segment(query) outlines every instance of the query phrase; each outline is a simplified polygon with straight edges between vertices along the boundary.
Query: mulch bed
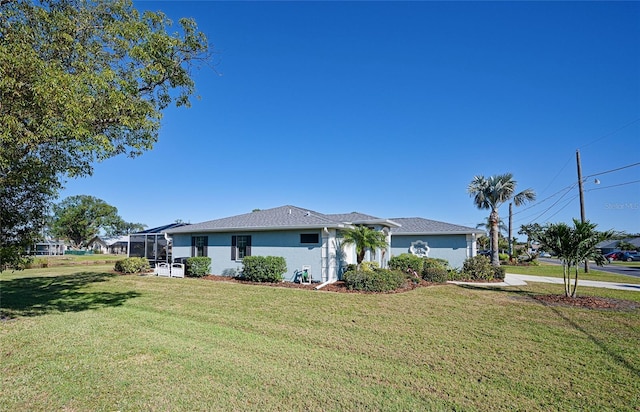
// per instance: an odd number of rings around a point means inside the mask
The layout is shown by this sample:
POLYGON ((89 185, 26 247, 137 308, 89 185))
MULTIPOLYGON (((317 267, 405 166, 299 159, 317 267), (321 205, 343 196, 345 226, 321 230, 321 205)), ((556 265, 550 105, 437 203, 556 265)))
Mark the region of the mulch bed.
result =
POLYGON ((536 295, 531 298, 548 306, 555 306, 576 307, 590 309, 598 309, 609 310, 628 311, 640 308, 640 302, 631 301, 618 299, 589 296, 580 296, 573 298, 562 295, 536 295))
MULTIPOLYGON (((562 295, 536 295, 529 297, 545 305, 552 306, 579 307, 579 308, 609 310, 622 311, 630 311, 640 308, 640 302, 617 299, 588 296, 579 296, 575 298, 569 298, 562 295)), ((314 290, 321 283, 305 284, 290 282, 264 283, 247 281, 232 277, 216 276, 211 275, 203 278, 204 280, 223 282, 230 282, 251 285, 256 285, 298 289, 314 290)), ((368 292, 349 290, 343 281, 339 281, 328 285, 317 291, 340 293, 373 294, 377 292, 368 292)), ((401 288, 387 293, 401 293, 410 291, 418 288, 431 286, 436 284, 420 280, 418 283, 408 282, 401 288)))
MULTIPOLYGON (((258 285, 288 288, 314 290, 321 283, 304 284, 289 282, 267 283, 246 281, 241 279, 229 277, 210 275, 203 278, 212 281, 220 281, 238 283, 252 285, 258 285)), ((368 292, 353 290, 349 290, 346 286, 345 282, 341 281, 337 281, 337 282, 327 285, 317 291, 344 293, 369 294, 374 294, 378 292, 368 292)), ((416 289, 416 288, 434 285, 432 283, 421 280, 416 283, 408 282, 402 287, 393 291, 385 293, 401 293, 416 289)))

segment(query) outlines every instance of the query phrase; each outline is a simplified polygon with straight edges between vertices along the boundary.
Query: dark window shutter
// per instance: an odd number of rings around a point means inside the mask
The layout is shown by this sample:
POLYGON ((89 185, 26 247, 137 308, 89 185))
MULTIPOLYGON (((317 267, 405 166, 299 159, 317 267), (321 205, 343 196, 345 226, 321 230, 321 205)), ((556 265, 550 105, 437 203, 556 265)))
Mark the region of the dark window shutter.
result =
POLYGON ((236 260, 236 252, 237 238, 235 235, 231 237, 231 260, 236 260))
POLYGON ((193 257, 197 255, 196 248, 196 239, 197 238, 193 237, 191 239, 191 256, 193 257))
POLYGON ((203 256, 208 256, 208 236, 204 236, 204 243, 203 252, 203 256))
POLYGON ((247 256, 251 256, 251 241, 252 237, 251 236, 247 236, 246 250, 245 255, 247 256))

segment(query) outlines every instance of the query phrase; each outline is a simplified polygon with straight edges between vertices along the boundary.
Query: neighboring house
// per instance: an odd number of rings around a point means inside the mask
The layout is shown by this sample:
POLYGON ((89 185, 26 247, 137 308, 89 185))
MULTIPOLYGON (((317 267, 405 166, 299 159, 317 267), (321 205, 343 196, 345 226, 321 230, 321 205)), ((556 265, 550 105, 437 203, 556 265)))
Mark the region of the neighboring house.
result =
POLYGON ((108 254, 127 254, 128 250, 129 237, 127 234, 122 236, 108 237, 104 237, 96 236, 88 242, 87 249, 90 249, 96 252, 108 254))
MULTIPOLYGON (((606 254, 611 252, 620 251, 619 245, 621 240, 608 240, 600 243, 596 245, 596 248, 600 250, 602 254, 606 254)), ((622 240, 627 243, 634 245, 636 248, 640 248, 640 236, 635 238, 627 238, 622 240)))
POLYGON ((283 206, 274 208, 170 229, 166 231, 173 241, 173 254, 176 259, 194 256, 208 256, 212 259, 211 273, 218 275, 235 276, 242 268, 242 258, 253 255, 285 257, 288 269, 284 280, 294 281, 297 270, 308 268, 314 281, 336 281, 347 263, 356 263, 355 247, 351 244, 343 248, 341 242, 341 232, 356 225, 365 225, 386 234, 388 246, 386 250, 369 251, 364 258, 369 261, 376 261, 384 268, 392 255, 412 252, 419 255, 447 259, 452 266, 461 266, 465 258, 475 255, 475 237, 483 231, 420 218, 400 219, 383 219, 359 213, 337 214, 324 214, 293 206, 283 206), (403 230, 402 221, 408 226, 403 230))
POLYGON ((27 251, 29 254, 40 255, 63 255, 66 249, 64 242, 60 241, 48 240, 43 241, 35 243, 34 248, 27 251))

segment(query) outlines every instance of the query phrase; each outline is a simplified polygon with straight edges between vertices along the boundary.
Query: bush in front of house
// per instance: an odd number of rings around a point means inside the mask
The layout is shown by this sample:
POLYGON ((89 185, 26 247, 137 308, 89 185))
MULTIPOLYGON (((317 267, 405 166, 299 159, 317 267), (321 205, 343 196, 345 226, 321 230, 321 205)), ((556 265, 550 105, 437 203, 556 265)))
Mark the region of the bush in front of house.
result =
POLYGON ((346 286, 349 290, 353 290, 373 292, 387 292, 395 290, 399 288, 406 282, 406 278, 405 274, 397 270, 377 269, 370 271, 357 270, 345 272, 343 278, 346 286))
POLYGON ((284 257, 274 256, 245 256, 242 261, 243 265, 242 278, 246 280, 257 282, 278 282, 282 281, 287 270, 286 261, 284 257))
POLYGON ((505 280, 506 270, 505 268, 500 266, 501 267, 493 267, 494 273, 494 279, 501 280, 505 280))
POLYGON ((449 276, 449 272, 447 269, 440 267, 425 267, 422 272, 422 278, 429 282, 440 283, 444 283, 448 281, 449 276))
POLYGON ((414 271, 421 274, 425 268, 439 268, 449 270, 449 263, 446 259, 427 257, 421 257, 408 253, 404 253, 393 257, 389 260, 389 268, 406 272, 414 271))
POLYGON ((148 260, 142 257, 131 257, 116 261, 114 268, 115 271, 121 273, 126 274, 141 273, 146 272, 150 270, 150 266, 148 260))
POLYGON ((361 271, 374 271, 379 269, 380 267, 378 263, 379 262, 364 261, 362 262, 361 262, 359 267, 361 271))
POLYGON ((405 273, 409 271, 414 271, 418 273, 421 273, 424 266, 424 259, 418 256, 408 253, 404 253, 397 256, 391 257, 388 264, 390 269, 397 270, 405 273))
POLYGON ((199 256, 197 257, 190 257, 186 259, 186 272, 187 276, 194 277, 204 277, 210 273, 211 263, 211 257, 199 256))
POLYGON ((423 263, 423 268, 438 268, 446 270, 450 269, 449 268, 449 263, 447 260, 439 258, 435 258, 425 257, 427 258, 422 258, 424 262, 423 263))
POLYGON ((466 280, 493 280, 496 274, 494 267, 492 266, 489 257, 478 255, 473 257, 468 258, 464 261, 461 273, 462 278, 466 280))

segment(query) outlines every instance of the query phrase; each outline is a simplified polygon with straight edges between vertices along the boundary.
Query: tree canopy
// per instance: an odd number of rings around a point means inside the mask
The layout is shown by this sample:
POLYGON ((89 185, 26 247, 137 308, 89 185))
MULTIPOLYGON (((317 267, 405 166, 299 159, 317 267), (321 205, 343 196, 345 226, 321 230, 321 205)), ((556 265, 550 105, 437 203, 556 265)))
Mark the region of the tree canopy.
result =
POLYGON ((139 12, 129 0, 0 0, 0 198, 3 206, 0 211, 0 266, 14 258, 17 250, 23 250, 41 229, 50 204, 66 177, 91 175, 93 163, 121 154, 136 156, 152 148, 158 137, 162 110, 172 103, 187 107, 195 89, 190 73, 195 62, 208 61, 209 47, 205 35, 198 30, 194 19, 179 19, 177 30, 170 32, 173 23, 161 12, 139 12))
POLYGON ((103 200, 87 195, 80 195, 67 198, 53 207, 54 214, 50 230, 53 236, 69 240, 74 247, 81 248, 86 247, 89 242, 102 231, 106 235, 119 235, 141 230, 146 226, 142 224, 125 222, 118 214, 117 208, 108 204, 103 200))

